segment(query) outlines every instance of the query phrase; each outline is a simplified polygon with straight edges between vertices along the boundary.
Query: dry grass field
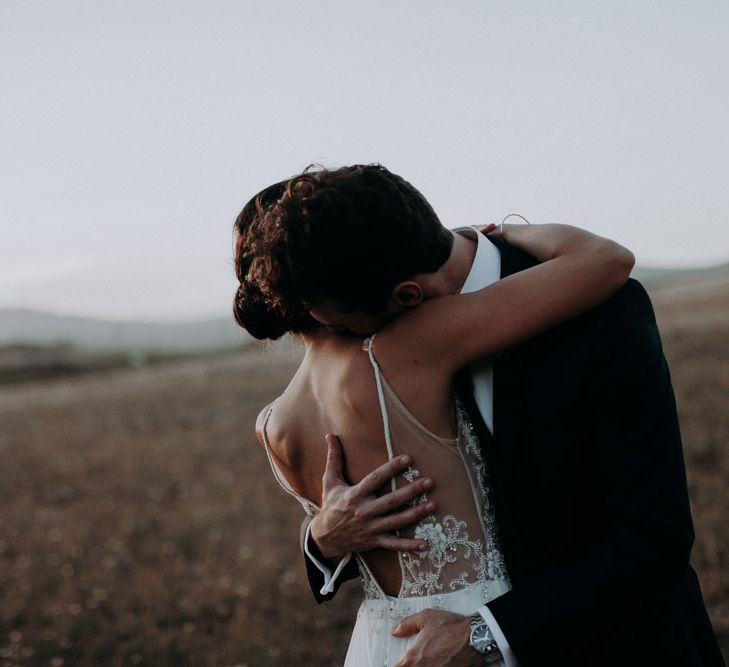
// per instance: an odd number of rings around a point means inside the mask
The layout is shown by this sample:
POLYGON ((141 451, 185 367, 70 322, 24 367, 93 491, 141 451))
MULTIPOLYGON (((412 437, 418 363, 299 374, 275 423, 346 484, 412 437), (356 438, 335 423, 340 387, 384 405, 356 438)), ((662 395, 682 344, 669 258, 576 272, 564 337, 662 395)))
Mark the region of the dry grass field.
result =
MULTIPOLYGON (((356 584, 348 587, 335 602, 318 607, 309 594, 298 549, 299 506, 279 490, 252 433, 256 412, 280 391, 295 367, 295 354, 271 354, 255 349, 214 359, 188 360, 147 368, 115 371, 0 386, 0 666, 33 665, 127 665, 194 666, 341 665, 359 597, 356 584)), ((729 365, 729 283, 659 291, 653 294, 676 391, 685 446, 697 536, 693 559, 725 651, 729 651, 729 365)))

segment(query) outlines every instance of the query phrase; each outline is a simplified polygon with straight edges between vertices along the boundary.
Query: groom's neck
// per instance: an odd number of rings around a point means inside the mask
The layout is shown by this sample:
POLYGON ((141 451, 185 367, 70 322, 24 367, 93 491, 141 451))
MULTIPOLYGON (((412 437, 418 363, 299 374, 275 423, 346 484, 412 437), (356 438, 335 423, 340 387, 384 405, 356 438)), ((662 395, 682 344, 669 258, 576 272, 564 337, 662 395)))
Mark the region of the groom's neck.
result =
POLYGON ((423 288, 425 299, 456 294, 460 291, 471 269, 476 254, 477 242, 473 240, 455 232, 451 232, 454 238, 450 256, 437 272, 426 274, 422 274, 416 278, 423 288))

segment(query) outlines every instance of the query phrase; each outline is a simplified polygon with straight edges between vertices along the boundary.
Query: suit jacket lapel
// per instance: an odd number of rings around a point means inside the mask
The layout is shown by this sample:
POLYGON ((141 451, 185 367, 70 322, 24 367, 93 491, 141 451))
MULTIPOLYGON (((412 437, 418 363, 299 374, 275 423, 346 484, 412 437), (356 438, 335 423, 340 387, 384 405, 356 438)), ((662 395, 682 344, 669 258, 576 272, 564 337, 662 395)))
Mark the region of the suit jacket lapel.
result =
MULTIPOLYGON (((517 580, 526 567, 529 559, 523 548, 509 509, 508 490, 514 483, 516 471, 514 463, 520 440, 520 426, 522 422, 520 415, 519 385, 521 380, 521 366, 518 345, 493 355, 493 421, 494 431, 492 436, 484 425, 479 431, 480 436, 486 432, 485 443, 491 451, 486 464, 491 466, 496 508, 503 548, 512 581, 517 580)), ((486 236, 499 249, 501 257, 500 277, 503 278, 538 263, 535 258, 507 243, 499 237, 486 236)))

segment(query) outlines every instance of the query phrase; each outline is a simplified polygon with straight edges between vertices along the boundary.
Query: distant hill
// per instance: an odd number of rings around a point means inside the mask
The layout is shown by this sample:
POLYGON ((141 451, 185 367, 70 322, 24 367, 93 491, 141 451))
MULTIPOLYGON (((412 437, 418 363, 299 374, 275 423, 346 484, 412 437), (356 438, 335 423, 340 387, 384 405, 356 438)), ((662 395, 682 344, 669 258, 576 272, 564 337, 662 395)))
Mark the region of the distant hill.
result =
POLYGON ((729 263, 709 267, 695 268, 658 268, 636 267, 630 276, 637 279, 647 287, 665 287, 698 282, 721 280, 729 280, 729 263))
POLYGON ((238 347, 253 340, 230 318, 219 318, 175 323, 138 320, 118 321, 61 315, 32 309, 16 308, 0 308, 0 346, 18 344, 47 345, 67 344, 79 348, 94 351, 120 351, 137 350, 191 353, 238 347))
MULTIPOLYGON (((251 338, 228 317, 175 323, 143 320, 116 321, 64 315, 24 308, 0 308, 0 346, 27 344, 40 346, 66 344, 83 350, 96 351, 130 351, 139 350, 172 353, 196 353, 240 347, 251 342, 251 338)), ((712 267, 691 269, 637 267, 631 274, 652 292, 668 290, 672 291, 686 289, 701 291, 705 287, 713 291, 729 289, 729 263, 712 267)))

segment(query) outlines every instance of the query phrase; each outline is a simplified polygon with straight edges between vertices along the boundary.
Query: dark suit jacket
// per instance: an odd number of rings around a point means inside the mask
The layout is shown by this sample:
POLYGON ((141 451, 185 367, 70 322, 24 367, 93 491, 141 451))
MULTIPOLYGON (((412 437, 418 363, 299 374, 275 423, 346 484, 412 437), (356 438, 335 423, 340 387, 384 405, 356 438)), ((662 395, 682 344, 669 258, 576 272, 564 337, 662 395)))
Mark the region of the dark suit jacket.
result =
MULTIPOLYGON (((513 590, 488 604, 522 667, 628 665, 724 666, 689 559, 694 538, 674 394, 650 299, 639 282, 633 279, 602 305, 494 357, 494 436, 488 431, 475 404, 465 373, 459 381, 459 391, 477 430, 490 469, 499 534, 513 590)), ((497 238, 488 237, 502 252, 502 278, 537 263, 533 257, 497 238)), ((318 595, 323 580, 318 570, 305 558, 313 592, 320 602, 331 597, 318 595)), ((356 565, 350 564, 343 579, 356 575, 356 565)))

